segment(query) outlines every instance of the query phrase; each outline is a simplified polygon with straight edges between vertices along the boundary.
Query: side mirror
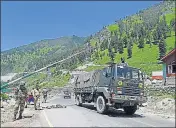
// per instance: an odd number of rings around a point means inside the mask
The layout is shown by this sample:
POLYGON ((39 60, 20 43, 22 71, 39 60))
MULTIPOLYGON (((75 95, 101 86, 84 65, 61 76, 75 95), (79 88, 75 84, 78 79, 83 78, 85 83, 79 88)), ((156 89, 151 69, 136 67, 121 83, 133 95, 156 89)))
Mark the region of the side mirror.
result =
POLYGON ((108 77, 108 73, 107 72, 103 72, 103 75, 106 77, 108 77))
POLYGON ((108 73, 106 71, 105 76, 106 77, 108 77, 108 73))

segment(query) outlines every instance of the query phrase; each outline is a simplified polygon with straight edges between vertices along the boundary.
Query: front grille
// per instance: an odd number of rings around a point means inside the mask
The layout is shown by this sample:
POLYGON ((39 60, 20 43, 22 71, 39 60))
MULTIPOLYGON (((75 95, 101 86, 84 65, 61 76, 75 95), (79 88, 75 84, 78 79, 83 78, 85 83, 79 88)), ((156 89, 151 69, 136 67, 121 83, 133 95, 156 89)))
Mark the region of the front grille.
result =
POLYGON ((133 96, 136 95, 140 95, 140 91, 141 91, 138 87, 130 86, 125 86, 127 87, 123 87, 122 92, 123 95, 129 95, 133 96))

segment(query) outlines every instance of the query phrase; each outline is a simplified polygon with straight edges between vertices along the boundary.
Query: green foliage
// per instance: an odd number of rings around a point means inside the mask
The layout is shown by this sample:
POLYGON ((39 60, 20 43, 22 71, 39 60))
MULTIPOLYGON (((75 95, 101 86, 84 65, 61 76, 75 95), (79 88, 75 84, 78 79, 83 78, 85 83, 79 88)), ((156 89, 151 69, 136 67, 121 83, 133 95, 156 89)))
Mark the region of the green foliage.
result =
POLYGON ((175 19, 175 14, 174 13, 170 13, 165 15, 166 17, 167 26, 168 25, 170 25, 171 20, 174 19, 175 19))
POLYGON ((112 24, 114 25, 109 25, 108 28, 109 31, 113 32, 118 30, 119 28, 117 24, 112 24))
POLYGON ((4 75, 8 73, 15 72, 21 72, 25 71, 25 70, 29 72, 34 71, 34 68, 38 69, 60 60, 74 53, 78 50, 77 47, 81 49, 81 47, 84 43, 84 41, 88 38, 82 37, 73 36, 69 37, 63 37, 56 39, 44 40, 26 45, 17 48, 13 48, 13 49, 1 52, 1 75, 4 75))
POLYGON ((164 39, 162 38, 159 43, 159 55, 160 59, 165 56, 166 52, 166 44, 164 39))
POLYGON ((175 44, 175 32, 170 28, 175 28, 174 25, 175 24, 173 7, 175 7, 174 2, 162 2, 160 4, 139 12, 139 13, 133 15, 120 20, 116 21, 116 24, 109 25, 106 30, 101 31, 92 38, 95 39, 101 35, 103 35, 104 39, 100 44, 101 47, 98 49, 102 50, 98 52, 92 54, 91 59, 97 64, 104 64, 110 61, 120 62, 121 57, 127 58, 126 60, 129 65, 140 68, 148 74, 150 75, 153 71, 158 70, 162 70, 162 65, 158 64, 158 58, 161 54, 161 50, 163 55, 173 49, 175 44), (111 40, 110 47, 106 41, 110 37, 111 40), (98 57, 98 54, 101 55, 101 58, 98 57), (117 47, 119 53, 116 52, 117 47), (122 42, 118 40, 121 38, 122 42), (121 46, 125 49, 123 51, 121 46))
POLYGON ((83 70, 89 72, 95 70, 100 70, 104 68, 106 66, 90 66, 85 69, 83 70))
POLYGON ((6 94, 4 93, 1 93, 0 96, 2 99, 2 100, 6 100, 10 97, 6 94))
POLYGON ((140 38, 139 40, 139 44, 138 47, 140 48, 144 48, 144 38, 140 38))
MULTIPOLYGON (((162 51, 162 55, 166 54, 175 47, 175 17, 173 9, 175 6, 174 2, 166 3, 168 2, 162 2, 160 4, 139 12, 136 14, 121 19, 114 24, 112 24, 107 27, 105 27, 94 35, 87 38, 83 38, 75 36, 69 37, 63 37, 58 39, 50 40, 44 40, 37 42, 24 46, 17 48, 12 49, 1 53, 1 74, 5 74, 11 72, 34 71, 34 68, 38 69, 43 67, 51 63, 55 62, 75 53, 76 53, 82 49, 85 42, 90 44, 96 50, 92 53, 83 53, 78 56, 66 61, 58 66, 51 68, 52 75, 48 76, 45 72, 39 73, 28 78, 26 80, 29 86, 32 87, 40 83, 42 87, 64 86, 68 81, 70 77, 68 74, 63 75, 59 69, 66 69, 71 70, 84 63, 85 58, 90 58, 94 63, 99 64, 105 64, 110 61, 120 62, 120 58, 123 56, 129 65, 140 68, 148 74, 155 70, 161 70, 163 66, 158 64, 158 58, 161 54, 161 47, 165 47, 165 52, 162 51), (109 37, 111 39, 110 46, 108 41, 109 37), (99 41, 100 37, 104 38, 103 40, 99 41), (161 40, 163 36, 165 39, 161 40)), ((90 71, 103 68, 103 66, 92 66, 84 70, 90 71)))

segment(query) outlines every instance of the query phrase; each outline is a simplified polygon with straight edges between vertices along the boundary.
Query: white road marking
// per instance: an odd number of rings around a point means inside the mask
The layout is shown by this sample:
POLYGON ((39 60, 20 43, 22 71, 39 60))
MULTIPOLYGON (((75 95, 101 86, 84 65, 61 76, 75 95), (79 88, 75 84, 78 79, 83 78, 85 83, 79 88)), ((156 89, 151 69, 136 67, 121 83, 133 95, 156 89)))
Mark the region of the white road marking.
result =
POLYGON ((46 114, 45 110, 43 110, 43 113, 45 118, 47 122, 50 127, 54 127, 53 126, 49 120, 46 114))

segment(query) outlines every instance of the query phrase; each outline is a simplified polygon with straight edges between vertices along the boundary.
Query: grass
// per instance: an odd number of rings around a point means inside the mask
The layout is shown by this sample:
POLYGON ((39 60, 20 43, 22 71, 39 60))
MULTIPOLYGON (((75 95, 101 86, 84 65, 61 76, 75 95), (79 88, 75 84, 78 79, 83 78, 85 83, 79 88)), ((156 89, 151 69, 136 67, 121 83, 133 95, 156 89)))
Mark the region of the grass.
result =
POLYGON ((109 31, 115 31, 119 29, 118 25, 117 24, 114 24, 110 25, 107 27, 109 31))
MULTIPOLYGON (((36 74, 27 78, 26 81, 29 89, 30 89, 36 86, 37 85, 37 81, 39 81, 39 85, 41 88, 46 87, 52 87, 56 86, 58 87, 62 87, 67 84, 70 78, 71 77, 69 73, 67 74, 65 74, 54 76, 55 75, 51 76, 46 76, 48 75, 43 73, 39 73, 37 74, 36 74)), ((52 70, 51 72, 53 72, 52 70)))
POLYGON ((95 47, 96 41, 93 39, 91 39, 90 42, 91 46, 94 47, 95 47))
MULTIPOLYGON (((128 59, 126 58, 128 57, 127 53, 127 49, 125 47, 124 49, 124 53, 122 54, 117 53, 115 56, 115 61, 116 63, 120 63, 120 58, 123 57, 124 57, 127 63, 131 66, 135 67, 140 68, 149 75, 151 75, 152 71, 162 70, 162 65, 160 64, 158 64, 158 60, 157 60, 159 56, 159 49, 157 45, 152 45, 151 49, 149 44, 145 44, 145 47, 143 49, 139 49, 135 43, 132 50, 132 58, 128 59)), ((103 51, 99 51, 99 54, 105 53, 101 60, 100 58, 95 60, 94 61, 95 64, 105 64, 110 61, 110 58, 106 55, 108 54, 108 50, 107 49, 103 51)), ((167 48, 167 53, 172 50, 175 46, 175 35, 171 35, 173 36, 169 37, 165 40, 167 45, 166 50, 167 48)), ((93 68, 96 69, 96 67, 91 67, 90 69, 92 70, 93 68)), ((94 54, 93 53, 92 58, 94 57, 94 54)))
POLYGON ((167 38, 165 41, 166 41, 167 47, 166 46, 167 50, 167 53, 173 49, 175 48, 175 36, 176 38, 175 34, 173 35, 172 33, 172 36, 167 38))
POLYGON ((95 70, 103 69, 105 67, 103 66, 90 66, 85 69, 83 70, 89 72, 95 70))
POLYGON ((175 14, 174 13, 170 13, 165 15, 166 17, 166 21, 169 26, 171 20, 174 19, 175 19, 175 14))

